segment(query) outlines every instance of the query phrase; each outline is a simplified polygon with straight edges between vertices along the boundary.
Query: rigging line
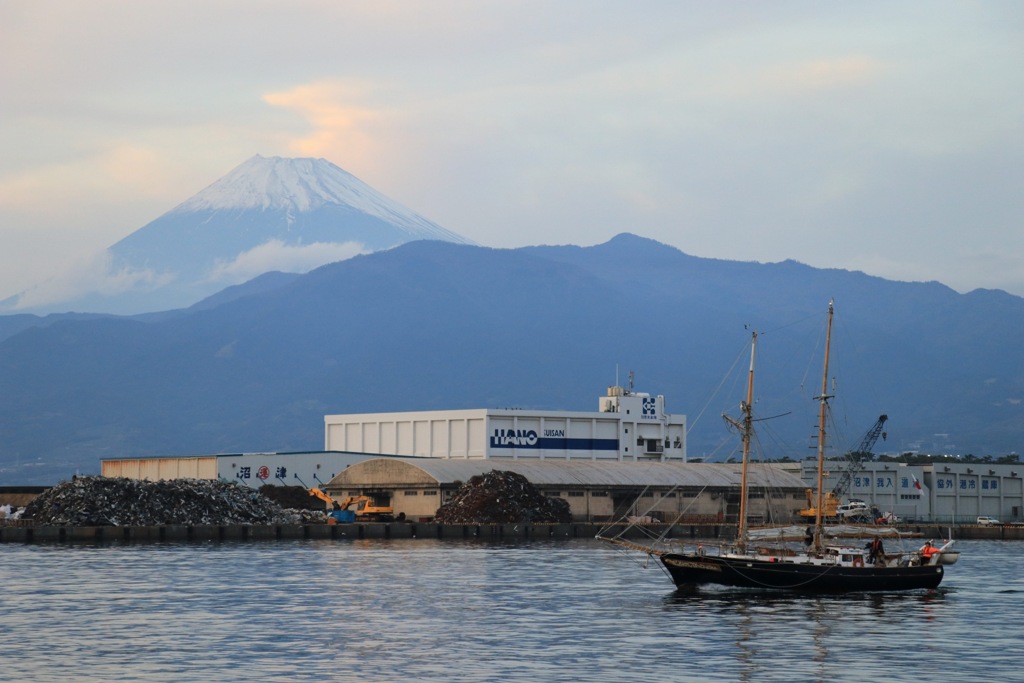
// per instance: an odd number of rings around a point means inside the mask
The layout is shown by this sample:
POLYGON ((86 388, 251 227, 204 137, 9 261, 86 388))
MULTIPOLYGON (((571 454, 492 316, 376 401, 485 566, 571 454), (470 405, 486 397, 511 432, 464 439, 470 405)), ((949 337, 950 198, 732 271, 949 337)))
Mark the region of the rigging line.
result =
POLYGON ((827 404, 827 421, 830 427, 829 436, 830 434, 829 442, 832 453, 842 459, 846 459, 846 456, 857 446, 851 445, 849 449, 845 449, 841 444, 848 443, 848 438, 844 430, 840 428, 833 411, 831 404, 827 404))
POLYGON ((737 355, 732 365, 709 397, 702 409, 699 412, 696 418, 688 422, 687 435, 689 435, 692 430, 696 425, 707 410, 726 382, 733 374, 738 364, 746 357, 748 348, 750 342, 747 342, 737 355))
MULTIPOLYGON (((833 334, 831 356, 831 392, 833 396, 832 403, 836 403, 837 416, 833 418, 835 426, 838 430, 839 419, 843 422, 844 430, 850 430, 849 422, 851 413, 845 393, 839 385, 839 378, 848 377, 843 368, 844 362, 844 340, 851 337, 841 333, 845 327, 840 320, 834 320, 833 330, 840 334, 833 334)), ((845 439, 838 443, 846 443, 845 439)))
POLYGON ((818 332, 817 341, 813 353, 809 355, 802 379, 799 385, 802 391, 805 389, 809 373, 817 359, 820 351, 824 346, 825 339, 827 333, 825 329, 818 332))
POLYGON ((787 411, 787 412, 771 416, 760 418, 755 418, 751 421, 758 422, 770 420, 790 415, 793 411, 787 411))
POLYGON ((714 462, 719 462, 716 458, 720 452, 724 450, 727 446, 735 449, 736 445, 733 440, 726 435, 724 435, 720 441, 710 453, 704 457, 704 461, 709 463, 714 462))
MULTIPOLYGON (((674 519, 668 526, 670 529, 676 525, 681 523, 683 516, 687 514, 692 507, 696 505, 697 501, 700 497, 708 488, 709 484, 705 483, 698 492, 694 495, 693 500, 686 504, 684 508, 680 510, 674 519)), ((661 535, 663 536, 668 533, 668 529, 661 535)))
MULTIPOLYGON (((651 506, 644 511, 642 516, 649 516, 651 512, 653 512, 658 505, 658 499, 652 498, 651 506)), ((669 496, 667 495, 674 492, 679 488, 680 484, 674 484, 668 491, 662 493, 662 500, 669 496)), ((663 463, 665 461, 652 461, 646 463, 646 467, 645 469, 649 474, 655 464, 663 463)), ((664 537, 667 531, 657 537, 660 539, 664 537)))
POLYGON ((801 324, 809 320, 820 317, 821 313, 817 312, 809 314, 803 318, 778 326, 765 332, 760 332, 761 335, 768 334, 801 324))
POLYGON ((639 495, 634 502, 627 504, 624 509, 623 514, 619 518, 627 523, 627 528, 630 526, 635 526, 635 523, 629 523, 628 520, 630 510, 635 506, 637 501, 644 497, 644 496, 650 488, 650 484, 644 486, 639 495))
MULTIPOLYGON (((768 462, 758 457, 757 461, 760 466, 760 471, 764 480, 763 485, 759 487, 764 490, 764 507, 768 518, 773 524, 777 519, 782 517, 782 510, 777 510, 777 506, 773 501, 772 493, 773 489, 778 491, 781 490, 778 486, 773 486, 774 476, 776 472, 775 468, 768 464, 768 462)), ((753 432, 752 436, 757 445, 756 452, 759 456, 764 452, 762 443, 759 432, 753 432)))

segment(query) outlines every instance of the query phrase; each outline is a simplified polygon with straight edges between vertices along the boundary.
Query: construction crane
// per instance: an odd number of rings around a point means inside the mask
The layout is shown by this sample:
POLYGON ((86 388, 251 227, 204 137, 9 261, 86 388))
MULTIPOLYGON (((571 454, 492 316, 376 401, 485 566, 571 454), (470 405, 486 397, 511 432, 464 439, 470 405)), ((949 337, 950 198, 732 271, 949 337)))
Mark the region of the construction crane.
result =
MULTIPOLYGON (((856 449, 852 450, 845 456, 847 464, 838 481, 832 490, 826 494, 823 504, 823 517, 836 517, 839 511, 840 501, 849 490, 854 474, 858 472, 863 461, 872 455, 872 449, 880 436, 885 441, 887 434, 883 430, 888 418, 884 413, 865 434, 856 449)), ((800 517, 814 518, 817 512, 813 504, 811 488, 806 490, 808 508, 800 511, 800 517)), ((871 514, 867 506, 863 505, 863 514, 871 514)), ((859 508, 850 512, 862 512, 859 508)))
POLYGON ((867 432, 862 439, 857 449, 852 451, 847 454, 848 465, 841 475, 832 492, 837 499, 845 495, 849 490, 854 474, 858 471, 863 461, 872 456, 872 449, 879 437, 885 440, 887 434, 883 430, 888 417, 883 414, 867 432))

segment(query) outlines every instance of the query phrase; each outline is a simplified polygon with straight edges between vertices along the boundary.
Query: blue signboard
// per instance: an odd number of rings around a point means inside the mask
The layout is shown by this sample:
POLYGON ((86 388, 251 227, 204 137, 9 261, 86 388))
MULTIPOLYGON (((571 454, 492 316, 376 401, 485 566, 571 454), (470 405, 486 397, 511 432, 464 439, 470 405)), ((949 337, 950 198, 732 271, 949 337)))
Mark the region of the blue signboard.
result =
POLYGON ((545 436, 541 436, 534 430, 495 429, 490 439, 490 448, 535 449, 562 450, 604 450, 619 451, 619 439, 573 438, 565 437, 562 429, 545 430, 545 436))

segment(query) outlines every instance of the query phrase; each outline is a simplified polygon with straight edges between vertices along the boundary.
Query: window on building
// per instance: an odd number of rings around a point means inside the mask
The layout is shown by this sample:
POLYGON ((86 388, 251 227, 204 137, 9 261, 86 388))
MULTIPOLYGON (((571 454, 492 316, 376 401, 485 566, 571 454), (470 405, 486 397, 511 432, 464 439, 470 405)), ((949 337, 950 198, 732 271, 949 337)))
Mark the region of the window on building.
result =
POLYGON ((437 496, 438 492, 435 490, 425 490, 427 491, 423 491, 423 495, 426 496, 437 496))
POLYGON ((404 490, 404 495, 409 496, 415 496, 419 495, 419 492, 414 490, 406 490, 405 492, 404 490))
POLYGON ((583 497, 585 492, 581 491, 571 491, 569 492, 568 493, 569 497, 583 497))

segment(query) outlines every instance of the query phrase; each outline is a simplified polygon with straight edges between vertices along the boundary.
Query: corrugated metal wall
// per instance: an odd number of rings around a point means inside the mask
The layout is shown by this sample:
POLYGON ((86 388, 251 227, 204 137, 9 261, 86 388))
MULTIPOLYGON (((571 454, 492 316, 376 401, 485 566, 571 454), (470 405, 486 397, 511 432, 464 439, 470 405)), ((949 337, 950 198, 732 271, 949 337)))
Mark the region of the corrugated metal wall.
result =
POLYGON ((486 410, 466 411, 457 411, 326 416, 325 450, 445 458, 484 458, 486 454, 486 410))
POLYGON ((124 477, 134 479, 144 479, 153 481, 180 478, 217 479, 217 459, 214 455, 204 457, 127 459, 102 461, 101 475, 108 477, 124 477))

